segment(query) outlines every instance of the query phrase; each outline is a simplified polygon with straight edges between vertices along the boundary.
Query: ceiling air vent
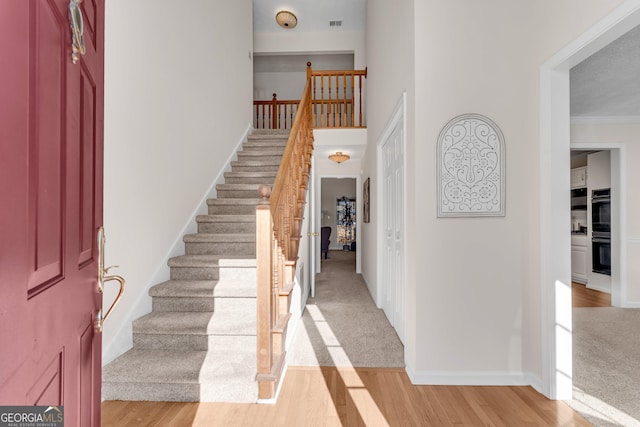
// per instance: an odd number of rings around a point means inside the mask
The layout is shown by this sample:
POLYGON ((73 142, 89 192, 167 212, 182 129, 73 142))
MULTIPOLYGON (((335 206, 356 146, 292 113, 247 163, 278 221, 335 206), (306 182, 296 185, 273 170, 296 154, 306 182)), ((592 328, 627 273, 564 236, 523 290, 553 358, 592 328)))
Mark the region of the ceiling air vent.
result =
POLYGON ((341 27, 342 25, 342 20, 330 20, 329 22, 329 26, 333 28, 334 27, 341 27))

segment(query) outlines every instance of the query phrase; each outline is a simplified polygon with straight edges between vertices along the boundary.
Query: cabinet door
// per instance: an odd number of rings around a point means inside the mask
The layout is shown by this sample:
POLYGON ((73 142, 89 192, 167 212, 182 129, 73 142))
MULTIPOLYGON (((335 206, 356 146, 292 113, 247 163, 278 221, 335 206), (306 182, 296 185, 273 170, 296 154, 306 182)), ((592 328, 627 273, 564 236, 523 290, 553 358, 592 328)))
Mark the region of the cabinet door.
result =
POLYGON ((586 283, 587 279, 587 248, 580 246, 572 246, 571 255, 572 280, 582 283, 586 283))
POLYGON ((570 185, 572 189, 577 188, 586 187, 586 182, 587 174, 586 167, 582 167, 578 168, 570 170, 570 185))

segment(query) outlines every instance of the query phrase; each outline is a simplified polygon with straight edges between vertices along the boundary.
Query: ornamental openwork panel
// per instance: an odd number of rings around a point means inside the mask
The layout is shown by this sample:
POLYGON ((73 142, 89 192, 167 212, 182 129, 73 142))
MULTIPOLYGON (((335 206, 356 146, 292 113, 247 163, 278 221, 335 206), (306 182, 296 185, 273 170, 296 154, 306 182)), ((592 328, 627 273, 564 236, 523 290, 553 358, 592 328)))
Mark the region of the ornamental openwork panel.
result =
POLYGON ((488 118, 478 114, 465 114, 456 117, 446 124, 439 135, 437 147, 438 199, 438 217, 448 217, 505 216, 505 148, 504 137, 498 126, 488 118))

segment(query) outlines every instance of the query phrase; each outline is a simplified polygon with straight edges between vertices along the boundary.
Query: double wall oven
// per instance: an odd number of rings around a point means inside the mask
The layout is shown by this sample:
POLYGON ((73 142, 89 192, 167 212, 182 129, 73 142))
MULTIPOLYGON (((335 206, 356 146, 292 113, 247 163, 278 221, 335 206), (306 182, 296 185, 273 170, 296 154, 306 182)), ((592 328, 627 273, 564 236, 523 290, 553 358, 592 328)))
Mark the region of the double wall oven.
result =
POLYGON ((611 208, 610 189, 601 189, 597 190, 593 190, 591 203, 592 209, 592 258, 593 272, 607 275, 611 275, 611 208))

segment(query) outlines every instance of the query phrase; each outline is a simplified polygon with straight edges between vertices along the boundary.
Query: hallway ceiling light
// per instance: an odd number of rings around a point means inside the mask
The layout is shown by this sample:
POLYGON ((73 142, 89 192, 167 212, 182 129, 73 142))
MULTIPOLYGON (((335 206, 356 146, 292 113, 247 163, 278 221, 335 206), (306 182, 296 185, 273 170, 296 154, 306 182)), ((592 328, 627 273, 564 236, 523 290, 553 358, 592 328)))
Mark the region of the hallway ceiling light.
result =
POLYGON ((289 11, 283 10, 276 13, 276 21, 282 28, 289 29, 294 28, 297 24, 297 19, 296 15, 289 11))
POLYGON ((334 154, 329 155, 328 158, 333 161, 337 163, 341 163, 350 159, 350 156, 339 151, 334 154))

